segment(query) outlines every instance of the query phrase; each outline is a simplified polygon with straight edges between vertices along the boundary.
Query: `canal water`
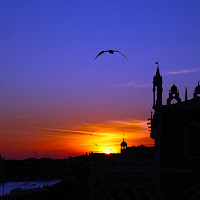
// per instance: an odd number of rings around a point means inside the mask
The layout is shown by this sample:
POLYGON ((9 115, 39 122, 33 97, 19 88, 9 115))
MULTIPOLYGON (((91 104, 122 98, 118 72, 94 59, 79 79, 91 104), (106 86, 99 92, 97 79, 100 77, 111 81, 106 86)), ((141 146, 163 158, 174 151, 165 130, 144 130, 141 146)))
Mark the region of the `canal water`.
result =
POLYGON ((49 181, 27 181, 11 182, 5 182, 3 187, 3 183, 0 183, 0 197, 3 196, 3 192, 4 190, 4 195, 10 193, 10 190, 12 190, 16 188, 28 189, 41 187, 42 188, 44 186, 51 186, 55 184, 60 182, 60 180, 49 180, 51 181, 47 180, 49 181))

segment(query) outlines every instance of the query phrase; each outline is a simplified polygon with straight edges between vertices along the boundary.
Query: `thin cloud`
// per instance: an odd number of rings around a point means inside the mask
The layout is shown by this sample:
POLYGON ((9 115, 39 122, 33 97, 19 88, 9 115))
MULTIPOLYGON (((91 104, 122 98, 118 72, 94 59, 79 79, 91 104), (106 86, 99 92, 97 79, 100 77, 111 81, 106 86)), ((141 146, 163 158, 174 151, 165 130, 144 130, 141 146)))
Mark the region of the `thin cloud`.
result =
POLYGON ((127 83, 119 84, 115 85, 118 87, 131 87, 138 88, 151 87, 152 85, 153 84, 149 84, 142 82, 135 82, 134 81, 127 83))
MULTIPOLYGON (((48 128, 34 127, 35 128, 41 130, 47 131, 60 132, 75 133, 86 135, 87 134, 89 134, 93 131, 86 131, 78 130, 64 129, 52 128, 48 128)), ((96 133, 92 133, 96 135, 97 133, 97 135, 101 135, 104 133, 98 133, 94 132, 96 133)), ((105 133, 104 135, 106 135, 105 133)))
POLYGON ((88 133, 89 133, 91 132, 83 131, 75 130, 65 129, 51 128, 47 128, 35 127, 33 128, 37 128, 41 130, 53 131, 66 132, 82 133, 85 133, 83 134, 88 133))
POLYGON ((146 123, 146 121, 142 120, 130 119, 128 120, 111 120, 107 122, 109 123, 123 125, 132 124, 136 124, 141 123, 139 124, 146 123))
POLYGON ((185 74, 197 72, 200 72, 200 69, 195 69, 191 70, 184 70, 169 72, 164 73, 167 75, 172 75, 181 74, 185 74))
MULTIPOLYGON (((146 120, 142 121, 140 120, 131 119, 127 120, 109 120, 100 124, 94 124, 90 127, 99 133, 102 132, 109 134, 114 134, 116 138, 117 137, 121 137, 122 132, 125 132, 129 134, 134 134, 134 137, 139 136, 140 136, 146 132, 145 130, 147 130, 147 122, 146 120)), ((85 129, 83 126, 82 129, 85 129)))
MULTIPOLYGON (((104 143, 106 139, 107 140, 111 141, 105 144, 110 144, 113 142, 121 143, 120 142, 123 136, 123 131, 124 133, 126 138, 130 141, 131 141, 137 138, 144 137, 149 137, 149 133, 147 124, 147 120, 126 119, 128 120, 111 120, 105 121, 101 123, 90 124, 90 127, 86 124, 82 125, 79 130, 52 128, 33 127, 40 130, 39 133, 41 134, 43 131, 45 135, 51 136, 55 136, 63 138, 64 137, 69 138, 75 141, 73 145, 74 146, 77 141, 78 137, 79 139, 78 145, 88 145, 88 141, 90 143, 104 143), (90 135, 91 131, 95 130, 91 137, 90 135), (87 141, 86 139, 87 136, 87 141)), ((134 141, 133 144, 135 143, 134 141)))

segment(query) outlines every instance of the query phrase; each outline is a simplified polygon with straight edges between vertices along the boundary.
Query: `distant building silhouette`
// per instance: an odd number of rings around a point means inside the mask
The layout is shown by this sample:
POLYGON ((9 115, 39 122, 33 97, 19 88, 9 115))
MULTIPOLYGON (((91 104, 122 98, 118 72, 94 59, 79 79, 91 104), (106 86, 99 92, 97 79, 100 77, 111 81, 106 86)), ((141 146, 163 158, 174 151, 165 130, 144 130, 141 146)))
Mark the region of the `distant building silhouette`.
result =
POLYGON ((125 149, 126 151, 127 145, 127 144, 124 140, 124 136, 123 138, 123 142, 121 144, 121 152, 122 154, 125 149))
POLYGON ((143 145, 138 146, 136 147, 137 146, 128 147, 126 142, 125 142, 123 137, 123 142, 121 144, 121 155, 126 156, 128 157, 126 158, 130 160, 137 158, 144 159, 145 157, 149 159, 154 159, 154 153, 155 155, 154 148, 155 147, 147 147, 143 145))

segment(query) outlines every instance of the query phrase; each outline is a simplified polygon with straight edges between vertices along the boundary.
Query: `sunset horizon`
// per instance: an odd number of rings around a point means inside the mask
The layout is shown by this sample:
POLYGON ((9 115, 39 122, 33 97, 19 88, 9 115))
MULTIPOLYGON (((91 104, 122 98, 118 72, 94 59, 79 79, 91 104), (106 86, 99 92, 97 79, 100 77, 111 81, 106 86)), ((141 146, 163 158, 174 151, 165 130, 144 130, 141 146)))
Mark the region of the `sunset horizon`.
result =
POLYGON ((124 138, 127 143, 128 147, 144 145, 149 146, 154 146, 154 141, 150 136, 149 128, 147 124, 153 110, 153 77, 156 73, 158 61, 160 73, 163 79, 163 105, 167 103, 170 88, 175 83, 179 90, 181 99, 185 99, 185 88, 187 87, 188 99, 192 99, 194 90, 200 79, 200 60, 199 56, 200 50, 200 25, 197 19, 200 17, 200 2, 196 1, 189 2, 175 1, 162 2, 156 1, 104 1, 100 2, 88 1, 82 1, 46 0, 42 1, 28 0, 11 1, 1 0, 0 5, 0 22, 2 30, 0 34, 0 64, 1 68, 0 83, 0 155, 6 159, 21 160, 33 157, 40 158, 44 157, 60 159, 82 155, 90 152, 101 153, 120 153, 120 145, 124 138), (107 51, 96 58, 101 51, 107 51), (108 50, 115 50, 120 52, 114 52, 108 50))
POLYGON ((100 124, 90 124, 86 123, 82 125, 82 129, 77 129, 71 130, 65 129, 51 128, 33 127, 33 133, 34 137, 29 137, 27 132, 23 134, 23 138, 26 142, 24 146, 17 142, 23 139, 18 137, 14 138, 13 139, 14 148, 10 147, 6 153, 0 154, 7 159, 20 159, 35 158, 39 159, 45 157, 43 158, 61 159, 83 155, 93 153, 121 153, 121 143, 124 139, 127 143, 129 147, 142 145, 149 146, 154 146, 154 141, 150 138, 149 131, 148 127, 146 125, 148 121, 141 121, 137 120, 131 121, 126 121, 108 121, 104 123, 100 124), (44 143, 48 143, 45 145, 38 145, 38 140, 44 143), (95 130, 90 136, 91 130, 95 130), (120 132, 120 129, 125 130, 120 132), (134 134, 135 138, 132 138, 134 134))

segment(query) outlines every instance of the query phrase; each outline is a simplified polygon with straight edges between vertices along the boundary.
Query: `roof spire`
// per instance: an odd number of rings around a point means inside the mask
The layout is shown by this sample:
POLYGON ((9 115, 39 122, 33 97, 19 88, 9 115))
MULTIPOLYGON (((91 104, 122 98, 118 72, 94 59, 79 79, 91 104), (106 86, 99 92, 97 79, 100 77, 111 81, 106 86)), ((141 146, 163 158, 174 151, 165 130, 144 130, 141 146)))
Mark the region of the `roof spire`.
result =
POLYGON ((189 100, 188 99, 187 94, 187 86, 185 89, 185 101, 189 100))
POLYGON ((158 59, 157 62, 154 63, 158 66, 157 67, 156 75, 160 76, 159 65, 158 59))

